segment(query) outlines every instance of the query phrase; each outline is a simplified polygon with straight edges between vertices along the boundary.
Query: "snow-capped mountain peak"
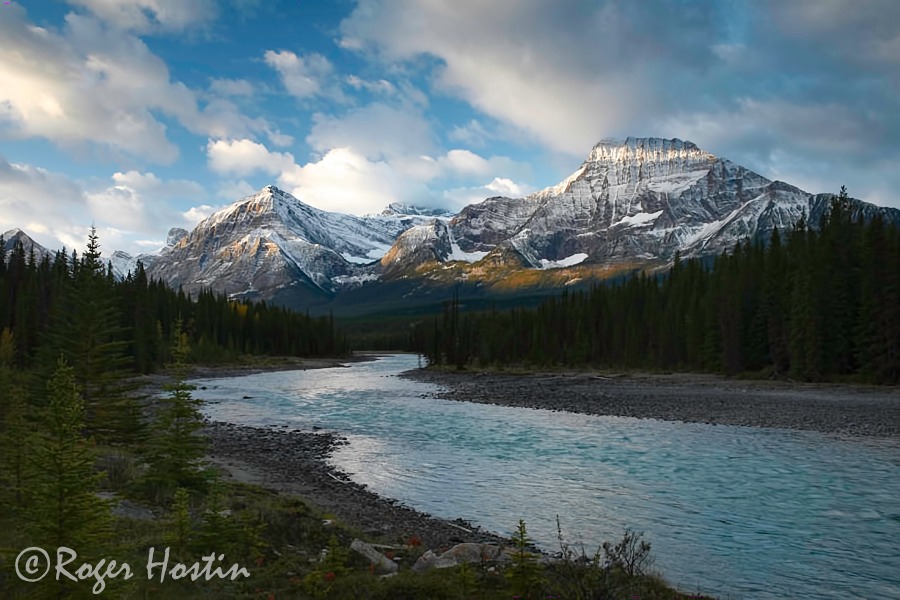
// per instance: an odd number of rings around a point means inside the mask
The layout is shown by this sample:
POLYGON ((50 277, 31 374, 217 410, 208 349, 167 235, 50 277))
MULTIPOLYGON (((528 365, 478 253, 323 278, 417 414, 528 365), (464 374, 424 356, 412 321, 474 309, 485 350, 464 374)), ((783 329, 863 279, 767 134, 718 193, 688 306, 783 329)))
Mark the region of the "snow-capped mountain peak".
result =
POLYGON ((604 140, 595 145, 582 165, 562 182, 521 199, 495 198, 465 208, 451 223, 451 233, 463 251, 491 251, 517 254, 517 260, 535 269, 585 254, 584 264, 604 265, 653 261, 664 264, 678 252, 685 257, 717 253, 732 248, 737 241, 758 235, 766 236, 775 227, 792 227, 801 216, 820 217, 831 198, 828 194, 813 195, 783 183, 771 181, 747 169, 703 150, 691 142, 677 139, 631 138, 624 140, 604 140))

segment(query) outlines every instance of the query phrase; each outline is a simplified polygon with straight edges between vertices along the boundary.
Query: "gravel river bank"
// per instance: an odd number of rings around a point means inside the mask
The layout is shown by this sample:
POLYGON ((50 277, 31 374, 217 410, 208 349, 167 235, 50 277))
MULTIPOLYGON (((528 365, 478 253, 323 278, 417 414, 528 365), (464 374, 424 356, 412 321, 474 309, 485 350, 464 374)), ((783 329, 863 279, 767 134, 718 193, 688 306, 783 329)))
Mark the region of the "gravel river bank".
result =
POLYGON ((900 437, 900 388, 889 387, 740 380, 705 374, 632 374, 611 376, 587 373, 537 373, 529 374, 464 371, 459 372, 412 370, 400 375, 414 380, 441 385, 449 391, 437 393, 436 397, 452 400, 564 411, 587 414, 631 417, 725 425, 796 429, 857 436, 900 437))

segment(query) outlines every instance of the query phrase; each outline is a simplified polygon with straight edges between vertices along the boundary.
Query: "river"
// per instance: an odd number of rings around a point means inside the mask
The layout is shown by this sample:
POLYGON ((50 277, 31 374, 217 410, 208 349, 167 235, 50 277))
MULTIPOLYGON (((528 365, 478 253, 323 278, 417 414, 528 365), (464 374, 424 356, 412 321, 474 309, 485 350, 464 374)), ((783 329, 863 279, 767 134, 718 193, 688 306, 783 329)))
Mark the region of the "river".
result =
POLYGON ((838 437, 821 433, 595 416, 429 399, 436 386, 395 377, 418 364, 415 355, 392 355, 342 368, 276 372, 198 381, 195 396, 208 401, 203 410, 210 419, 257 426, 319 427, 343 435, 351 442, 334 453, 332 463, 375 492, 441 518, 462 518, 504 535, 511 535, 519 519, 525 519, 530 536, 549 551, 558 550, 556 516, 568 542, 592 554, 603 540, 619 540, 627 527, 641 532, 652 545, 656 568, 678 589, 740 599, 829 598, 900 599, 900 446, 897 441, 838 437))

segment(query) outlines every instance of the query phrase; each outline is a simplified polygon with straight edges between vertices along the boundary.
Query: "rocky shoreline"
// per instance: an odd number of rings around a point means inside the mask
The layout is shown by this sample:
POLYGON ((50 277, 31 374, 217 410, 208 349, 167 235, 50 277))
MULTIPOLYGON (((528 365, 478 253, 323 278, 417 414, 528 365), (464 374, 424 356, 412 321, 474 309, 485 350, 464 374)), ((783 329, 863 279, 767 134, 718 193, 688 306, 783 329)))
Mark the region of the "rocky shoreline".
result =
MULTIPOLYGON (((347 441, 332 433, 283 428, 263 428, 208 421, 203 432, 208 438, 207 460, 227 478, 238 482, 255 485, 298 497, 322 512, 330 514, 367 537, 390 543, 406 542, 415 535, 426 548, 439 551, 464 542, 509 544, 509 540, 484 530, 461 519, 451 521, 437 518, 402 505, 395 500, 382 497, 350 480, 349 476, 328 464, 328 459, 334 448, 347 441)), ((344 367, 351 362, 374 360, 378 353, 358 353, 346 359, 283 359, 282 364, 252 365, 196 366, 191 369, 189 379, 243 376, 261 372, 339 367, 344 367)), ((157 374, 135 378, 135 382, 142 396, 150 398, 161 393, 165 384, 172 383, 171 375, 157 374)))
POLYGON ((444 399, 580 413, 726 425, 809 430, 840 435, 900 438, 900 388, 730 379, 721 376, 702 374, 606 374, 580 372, 531 373, 414 370, 403 373, 402 377, 443 386, 446 390, 433 395, 444 399))
POLYGON ((252 427, 219 422, 209 422, 204 432, 210 440, 208 451, 212 463, 234 480, 298 496, 321 511, 333 515, 344 523, 359 530, 366 538, 392 543, 406 543, 415 536, 426 549, 443 550, 464 542, 508 544, 506 540, 462 520, 448 521, 432 517, 369 491, 362 485, 351 481, 348 475, 330 466, 326 461, 333 449, 347 441, 331 433, 252 427))

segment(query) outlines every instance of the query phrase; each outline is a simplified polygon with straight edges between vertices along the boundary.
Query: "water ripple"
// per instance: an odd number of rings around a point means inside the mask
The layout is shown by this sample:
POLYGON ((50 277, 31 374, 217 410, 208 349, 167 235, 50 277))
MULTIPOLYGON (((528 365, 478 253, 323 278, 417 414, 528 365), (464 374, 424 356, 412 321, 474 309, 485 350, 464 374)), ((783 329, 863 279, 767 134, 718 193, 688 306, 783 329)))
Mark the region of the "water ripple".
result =
POLYGON ((439 517, 462 517, 503 534, 511 534, 519 518, 526 519, 532 537, 550 550, 557 548, 555 517, 560 514, 566 538, 583 543, 590 554, 602 540, 619 538, 626 527, 643 530, 653 546, 658 566, 674 584, 734 598, 780 599, 788 597, 900 599, 900 449, 894 441, 849 439, 815 433, 591 416, 425 399, 436 387, 389 376, 417 365, 415 356, 396 356, 347 368, 263 374, 202 382, 196 395, 218 403, 205 406, 213 419, 256 425, 315 426, 345 434, 351 442, 335 452, 334 463, 377 492, 439 517))

